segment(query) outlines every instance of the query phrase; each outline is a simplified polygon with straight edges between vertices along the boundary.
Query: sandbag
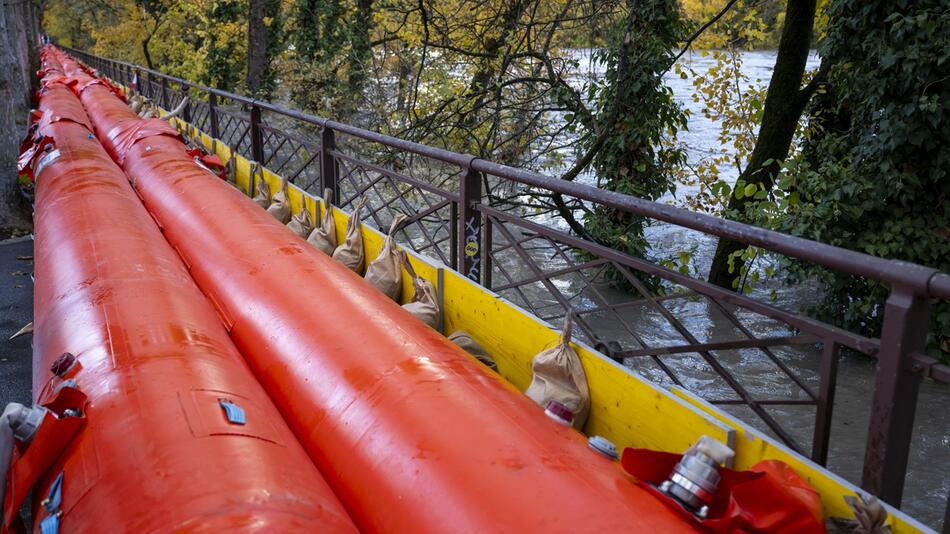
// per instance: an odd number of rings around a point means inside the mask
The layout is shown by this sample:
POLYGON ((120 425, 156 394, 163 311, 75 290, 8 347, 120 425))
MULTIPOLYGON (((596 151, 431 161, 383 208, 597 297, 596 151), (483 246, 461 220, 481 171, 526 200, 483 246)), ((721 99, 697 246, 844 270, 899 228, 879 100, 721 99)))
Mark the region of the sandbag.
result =
MULTIPOLYGON (((252 167, 251 177, 255 180, 255 193, 253 199, 253 201, 266 210, 269 206, 271 202, 271 194, 269 186, 260 174, 257 173, 257 167, 252 167)), ((234 159, 233 152, 232 154, 232 159, 234 159)))
POLYGON ((590 405, 590 394, 584 370, 577 354, 570 345, 572 330, 572 319, 569 313, 564 320, 564 326, 561 339, 557 346, 546 350, 535 356, 532 362, 533 379, 525 394, 544 408, 552 400, 562 403, 574 413, 573 428, 582 429, 589 413, 590 405))
POLYGON ((392 221, 389 232, 385 239, 378 255, 368 266, 364 277, 368 282, 395 301, 399 303, 402 287, 402 271, 401 262, 398 256, 394 236, 395 232, 399 229, 408 217, 400 212, 392 221))
POLYGON ((291 220, 287 225, 288 228, 301 238, 307 239, 314 228, 310 212, 306 205, 306 200, 302 198, 302 209, 296 214, 292 216, 291 220))
POLYGON ((323 252, 328 255, 332 255, 337 246, 337 240, 335 222, 332 213, 332 190, 328 189, 324 190, 323 205, 323 214, 318 223, 307 238, 307 241, 323 252))
POLYGON ((137 115, 141 112, 143 107, 145 103, 145 98, 138 94, 134 94, 130 100, 129 105, 132 111, 137 115))
POLYGON ((484 348, 479 345, 468 333, 462 330, 457 330, 447 337, 449 340, 467 352, 474 357, 480 362, 492 370, 497 372, 497 364, 487 353, 484 348))
POLYGON ((364 196, 360 200, 356 206, 349 220, 344 242, 333 251, 332 258, 338 261, 357 274, 362 274, 364 268, 365 258, 365 253, 362 239, 361 218, 361 212, 368 202, 368 198, 364 196))
MULTIPOLYGON (((236 153, 233 147, 229 147, 229 156, 226 163, 227 181, 236 187, 237 187, 237 171, 236 167, 237 159, 234 155, 236 153)), ((212 152, 216 154, 216 145, 217 139, 212 139, 213 147, 212 152)))
POLYGON ((287 224, 291 218, 291 209, 289 197, 287 192, 288 184, 287 180, 282 180, 281 189, 272 197, 272 202, 267 208, 267 212, 270 214, 282 224, 287 224))
POLYGON ((407 254, 403 251, 398 251, 399 257, 403 265, 412 278, 414 293, 412 301, 401 306, 415 317, 430 327, 438 331, 440 314, 436 289, 431 282, 417 275, 408 260, 407 254))

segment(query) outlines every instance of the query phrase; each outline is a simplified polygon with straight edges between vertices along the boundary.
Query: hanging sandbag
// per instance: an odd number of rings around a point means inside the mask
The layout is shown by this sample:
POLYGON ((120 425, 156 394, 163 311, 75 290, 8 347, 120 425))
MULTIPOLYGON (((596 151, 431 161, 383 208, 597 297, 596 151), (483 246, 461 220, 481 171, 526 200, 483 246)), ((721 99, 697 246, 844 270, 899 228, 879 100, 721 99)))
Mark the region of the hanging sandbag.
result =
POLYGON ((305 199, 302 199, 302 209, 296 214, 292 216, 291 220, 286 226, 298 236, 306 240, 314 228, 311 215, 309 209, 307 208, 305 199))
POLYGON ((439 324, 440 313, 436 289, 431 282, 417 275, 409 261, 407 254, 403 251, 398 251, 401 262, 412 278, 414 293, 412 301, 401 306, 415 317, 430 327, 434 329, 438 330, 439 324))
POLYGON ((362 274, 364 268, 365 258, 365 252, 362 239, 361 216, 361 212, 368 202, 368 198, 364 196, 360 200, 356 206, 349 220, 345 237, 344 242, 333 251, 332 258, 338 261, 357 274, 362 274))
POLYGON ((388 234, 385 239, 378 255, 367 267, 365 278, 368 282, 395 301, 399 302, 402 288, 402 269, 401 262, 398 256, 394 237, 395 233, 402 225, 408 217, 400 213, 395 216, 392 222, 388 234))
POLYGON ((255 181, 255 193, 253 199, 253 201, 266 210, 269 206, 271 202, 271 195, 269 186, 262 176, 263 175, 257 172, 258 168, 255 163, 251 173, 252 177, 255 181))
POLYGON ((280 191, 272 197, 272 202, 267 208, 267 212, 269 213, 282 224, 287 224, 291 218, 291 209, 289 197, 287 192, 288 184, 287 180, 282 180, 280 191))
POLYGON ((533 379, 524 394, 545 408, 552 399, 564 405, 572 411, 574 415, 572 426, 577 429, 582 429, 589 413, 590 403, 590 394, 584 370, 577 354, 570 345, 572 333, 572 319, 570 313, 565 317, 562 336, 557 346, 546 350, 535 356, 532 362, 533 379))
MULTIPOLYGON (((236 165, 237 161, 235 148, 233 147, 228 147, 229 151, 229 156, 226 164, 227 170, 228 182, 237 187, 237 169, 236 165)), ((218 141, 213 138, 213 145, 218 141)))
POLYGON ((323 252, 328 255, 332 255, 337 246, 337 241, 335 221, 332 212, 332 189, 325 189, 324 193, 323 202, 324 209, 323 214, 316 226, 307 238, 307 241, 323 252))
POLYGON ((466 332, 462 330, 457 330, 447 337, 448 339, 474 357, 480 362, 492 370, 497 372, 497 364, 479 344, 466 332))
POLYGON ((145 98, 138 94, 132 95, 129 105, 133 112, 137 115, 141 112, 143 107, 145 103, 145 98))

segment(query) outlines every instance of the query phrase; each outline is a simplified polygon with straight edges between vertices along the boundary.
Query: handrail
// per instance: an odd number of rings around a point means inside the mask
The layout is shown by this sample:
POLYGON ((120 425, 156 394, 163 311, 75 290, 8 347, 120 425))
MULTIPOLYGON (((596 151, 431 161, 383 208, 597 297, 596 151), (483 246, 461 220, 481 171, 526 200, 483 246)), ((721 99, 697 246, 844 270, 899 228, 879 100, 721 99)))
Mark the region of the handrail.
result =
MULTIPOLYGON (((383 145, 527 185, 540 187, 579 199, 599 203, 616 209, 759 247, 791 257, 808 261, 843 272, 909 288, 921 297, 950 299, 950 275, 929 267, 899 260, 887 259, 843 248, 657 202, 597 188, 589 185, 557 179, 535 172, 516 168, 467 155, 398 138, 320 117, 261 100, 189 82, 184 79, 118 60, 109 60, 117 64, 239 102, 383 145)), ((62 47, 71 52, 82 52, 66 47, 62 47)))

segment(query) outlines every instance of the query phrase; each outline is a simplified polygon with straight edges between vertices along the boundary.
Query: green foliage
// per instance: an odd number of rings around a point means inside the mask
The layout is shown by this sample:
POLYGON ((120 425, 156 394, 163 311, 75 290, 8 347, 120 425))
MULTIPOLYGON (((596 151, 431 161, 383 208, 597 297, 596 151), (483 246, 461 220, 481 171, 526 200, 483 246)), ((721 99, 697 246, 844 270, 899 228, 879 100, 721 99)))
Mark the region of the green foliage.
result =
POLYGON ((687 185, 697 186, 697 193, 684 196, 684 204, 691 209, 721 215, 725 209, 731 196, 741 197, 755 195, 754 189, 746 190, 746 184, 730 185, 723 175, 731 170, 739 175, 747 163, 757 139, 767 88, 761 80, 752 81, 742 70, 742 53, 735 48, 702 53, 711 56, 716 63, 705 72, 698 72, 686 64, 675 64, 674 71, 684 79, 692 78, 692 84, 695 90, 691 96, 692 100, 703 105, 701 113, 709 120, 719 125, 718 139, 720 146, 718 151, 708 155, 694 165, 677 167, 677 180, 687 185))
POLYGON ((342 0, 294 0, 292 10, 292 16, 296 22, 296 26, 291 38, 298 57, 302 60, 313 63, 320 62, 325 62, 334 58, 344 49, 347 41, 347 28, 342 19, 346 13, 342 0))
MULTIPOLYGON (((806 141, 800 158, 790 164, 788 176, 781 185, 786 194, 781 201, 785 216, 776 218, 775 225, 781 230, 877 256, 902 259, 950 271, 950 142, 950 76, 950 13, 942 0, 832 0, 828 5, 829 27, 819 53, 835 65, 831 74, 832 97, 818 100, 831 103, 813 111, 814 131, 806 141)), ((820 318, 870 334, 879 333, 888 288, 872 282, 802 264, 794 265, 795 277, 816 276, 824 283, 824 299, 816 308, 820 318)), ((933 310, 931 351, 950 354, 950 304, 940 301, 933 310)))
POLYGON ((215 0, 211 5, 207 15, 208 23, 211 28, 222 30, 208 35, 206 50, 207 71, 201 81, 211 86, 226 90, 233 91, 241 80, 244 70, 241 65, 234 65, 234 58, 241 58, 243 63, 246 53, 246 33, 231 31, 239 26, 243 29, 247 25, 246 0, 215 0))
MULTIPOLYGON (((156 69, 169 74, 230 90, 239 89, 246 69, 247 25, 246 0, 102 0, 92 3, 63 0, 50 0, 44 12, 44 28, 57 43, 89 50, 93 53, 142 65, 146 64, 143 44, 145 40, 153 64, 156 69)), ((276 31, 280 30, 279 9, 281 0, 270 0, 269 9, 277 9, 269 19, 276 31)), ((279 35, 274 35, 273 42, 276 50, 281 47, 279 35)))
POLYGON ((293 46, 293 60, 287 76, 291 83, 291 97, 296 104, 312 112, 341 119, 339 112, 341 108, 350 107, 350 101, 358 96, 349 92, 346 82, 353 67, 352 42, 358 32, 353 20, 357 11, 355 3, 344 0, 294 0, 290 11, 293 28, 290 33, 293 46))
MULTIPOLYGON (((777 47, 784 16, 785 0, 739 0, 719 21, 697 38, 695 45, 698 49, 717 50, 740 48, 745 49, 773 49, 777 47)), ((727 0, 681 0, 681 5, 685 16, 696 25, 703 24, 721 11, 726 4, 727 0)))
MULTIPOLYGON (((663 143, 679 129, 686 127, 686 114, 673 98, 672 90, 663 84, 662 75, 671 63, 676 45, 684 37, 685 25, 676 4, 668 0, 632 2, 623 20, 618 23, 609 46, 597 51, 597 58, 606 65, 604 80, 591 85, 589 92, 595 112, 606 119, 601 122, 608 132, 593 164, 599 187, 625 194, 655 200, 673 188, 673 170, 685 160, 682 148, 663 143)), ((587 231, 600 242, 635 256, 644 257, 648 247, 643 234, 647 219, 601 206, 586 214, 584 224, 587 231)), ((596 142, 596 136, 589 135, 584 138, 586 143, 596 142)))

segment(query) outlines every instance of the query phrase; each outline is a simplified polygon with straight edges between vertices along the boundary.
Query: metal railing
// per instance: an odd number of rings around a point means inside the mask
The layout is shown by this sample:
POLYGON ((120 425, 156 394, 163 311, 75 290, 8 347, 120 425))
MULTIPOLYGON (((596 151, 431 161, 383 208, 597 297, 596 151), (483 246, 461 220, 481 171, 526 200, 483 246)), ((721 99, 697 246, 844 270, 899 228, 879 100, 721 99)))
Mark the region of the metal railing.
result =
POLYGON ((420 253, 428 254, 550 322, 573 312, 581 337, 616 359, 649 359, 669 384, 683 385, 681 374, 667 359, 672 356, 694 355, 713 372, 735 396, 709 399, 713 404, 747 406, 783 443, 823 465, 827 463, 840 348, 846 347, 877 359, 877 364, 861 486, 893 505, 901 505, 919 386, 923 378, 950 384, 950 368, 925 355, 931 299, 950 299, 950 276, 925 266, 885 259, 548 176, 376 133, 247 97, 198 85, 135 65, 66 49, 102 75, 129 86, 135 76, 140 93, 168 109, 187 94, 192 98, 182 117, 189 123, 306 190, 317 193, 330 188, 341 207, 347 207, 364 195, 371 197, 366 220, 384 230, 398 210, 412 216, 400 233, 401 241, 420 253), (878 281, 890 286, 881 338, 869 338, 720 287, 577 236, 493 200, 485 190, 498 187, 560 195, 750 245, 849 274, 878 281), (748 388, 730 357, 753 352, 787 378, 793 393, 784 397, 765 396, 748 388), (673 304, 677 302, 702 302, 736 332, 730 339, 707 339, 687 327, 673 304), (806 448, 768 411, 778 406, 814 406, 815 414, 810 447, 806 448), (801 376, 776 353, 780 347, 821 346, 817 376, 801 376), (643 322, 653 322, 679 338, 665 344, 646 337, 643 322), (758 337, 748 323, 751 316, 774 322, 777 335, 758 337), (621 299, 602 282, 609 269, 630 289, 621 299), (661 296, 645 285, 638 273, 662 279, 672 290, 661 296), (613 325, 606 334, 601 324, 613 325))

